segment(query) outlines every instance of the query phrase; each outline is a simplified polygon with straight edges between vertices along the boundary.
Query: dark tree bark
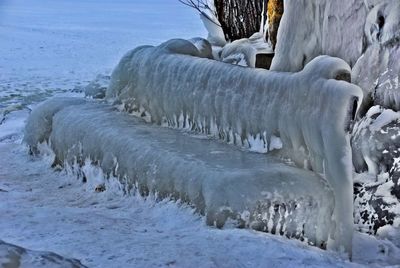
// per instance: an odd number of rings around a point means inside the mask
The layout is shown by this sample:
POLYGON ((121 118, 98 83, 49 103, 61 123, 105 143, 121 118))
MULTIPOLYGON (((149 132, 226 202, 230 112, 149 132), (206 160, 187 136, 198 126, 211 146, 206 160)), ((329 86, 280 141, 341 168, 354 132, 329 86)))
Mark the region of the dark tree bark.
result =
MULTIPOLYGON (((225 35, 225 37, 228 41, 232 41, 243 38, 247 38, 260 30, 260 27, 263 9, 263 3, 266 9, 267 5, 268 0, 229 0, 231 1, 223 0, 214 0, 214 2, 218 18, 225 35)), ((266 18, 266 10, 265 11, 264 18, 266 18)))
MULTIPOLYGON (((277 41, 276 38, 281 17, 283 14, 283 0, 229 0, 231 1, 223 0, 214 0, 217 16, 225 35, 226 40, 231 41, 243 38, 247 38, 260 30, 261 23, 265 24, 268 13, 269 22, 267 35, 268 35, 274 49, 277 41), (263 22, 260 21, 264 18, 263 22)), ((266 35, 264 39, 269 39, 266 35)))

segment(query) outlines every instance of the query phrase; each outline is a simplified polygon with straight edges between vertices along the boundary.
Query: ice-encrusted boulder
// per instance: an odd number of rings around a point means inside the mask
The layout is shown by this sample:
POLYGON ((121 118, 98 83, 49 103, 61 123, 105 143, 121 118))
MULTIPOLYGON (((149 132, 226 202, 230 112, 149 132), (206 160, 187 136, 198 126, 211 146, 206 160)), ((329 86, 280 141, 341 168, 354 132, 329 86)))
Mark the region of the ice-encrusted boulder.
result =
POLYGON ((394 160, 399 154, 398 150, 400 147, 400 113, 389 109, 385 109, 379 106, 374 106, 369 109, 365 117, 356 123, 353 130, 351 142, 352 144, 353 158, 353 162, 356 172, 362 172, 367 171, 372 174, 376 175, 380 173, 387 172, 393 167, 394 160))
POLYGON ((400 186, 399 182, 400 174, 399 164, 400 154, 400 113, 389 109, 385 109, 379 106, 373 106, 367 113, 365 117, 356 123, 353 132, 352 139, 353 161, 355 169, 358 173, 366 172, 357 176, 355 182, 355 221, 361 230, 370 233, 376 233, 379 227, 385 226, 387 224, 400 224, 400 186))
POLYGON ((38 268, 43 267, 47 267, 74 268, 81 268, 86 267, 78 260, 64 257, 59 255, 52 252, 38 251, 31 250, 12 244, 0 240, 0 266, 6 268, 23 267, 38 268))
MULTIPOLYGON (((64 105, 64 108, 53 114, 43 109, 37 110, 44 117, 52 117, 52 121, 39 121, 40 125, 30 123, 27 127, 27 133, 31 132, 30 127, 35 125, 45 129, 51 129, 48 139, 56 155, 56 161, 60 164, 83 164, 87 158, 99 165, 108 176, 115 176, 129 188, 137 188, 142 195, 157 193, 158 198, 168 198, 179 199, 193 205, 199 213, 204 214, 208 224, 221 227, 228 221, 239 226, 304 239, 317 246, 324 247, 329 240, 329 233, 334 231, 335 224, 332 220, 335 198, 329 184, 318 174, 297 168, 269 155, 262 155, 246 152, 239 149, 216 141, 177 130, 146 124, 141 120, 120 112, 108 105, 88 102, 73 106, 61 99, 56 98, 45 102, 44 106, 64 105)), ((36 121, 38 117, 33 117, 28 120, 36 121)), ((35 142, 27 145, 35 146, 35 142)))
POLYGON ((107 98, 121 104, 124 110, 144 116, 153 123, 192 130, 214 136, 241 146, 248 147, 252 150, 266 152, 273 149, 281 149, 278 154, 291 159, 299 166, 312 169, 316 172, 324 173, 336 195, 335 218, 337 225, 336 234, 332 235, 333 240, 340 241, 347 251, 351 252, 351 236, 353 195, 349 133, 362 97, 362 92, 360 88, 347 82, 337 80, 348 80, 351 72, 350 67, 342 60, 325 56, 318 57, 308 64, 303 71, 296 73, 280 73, 241 67, 191 56, 185 49, 181 53, 177 50, 175 42, 185 43, 181 40, 172 40, 155 47, 140 47, 126 54, 114 70, 107 93, 107 98))

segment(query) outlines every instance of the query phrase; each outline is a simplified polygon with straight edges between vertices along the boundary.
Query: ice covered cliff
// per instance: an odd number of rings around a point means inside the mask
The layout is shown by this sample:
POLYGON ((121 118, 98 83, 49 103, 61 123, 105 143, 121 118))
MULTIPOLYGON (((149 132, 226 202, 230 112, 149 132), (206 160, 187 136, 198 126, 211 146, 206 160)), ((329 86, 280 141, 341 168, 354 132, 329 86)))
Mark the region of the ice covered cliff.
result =
POLYGON ((335 193, 335 220, 337 225, 336 232, 331 238, 345 247, 347 251, 351 252, 352 198, 351 151, 349 141, 349 132, 362 98, 362 92, 360 88, 345 81, 350 79, 350 68, 343 60, 324 56, 319 57, 310 62, 301 72, 291 74, 272 72, 235 66, 194 56, 199 54, 190 42, 183 40, 171 40, 156 47, 147 46, 134 49, 124 56, 112 74, 110 87, 107 92, 107 98, 123 104, 125 110, 144 116, 153 123, 192 130, 221 138, 227 142, 247 147, 253 150, 265 152, 274 149, 281 149, 279 154, 284 157, 288 157, 301 167, 312 169, 316 172, 324 173, 335 193), (276 147, 278 139, 280 144, 276 147))

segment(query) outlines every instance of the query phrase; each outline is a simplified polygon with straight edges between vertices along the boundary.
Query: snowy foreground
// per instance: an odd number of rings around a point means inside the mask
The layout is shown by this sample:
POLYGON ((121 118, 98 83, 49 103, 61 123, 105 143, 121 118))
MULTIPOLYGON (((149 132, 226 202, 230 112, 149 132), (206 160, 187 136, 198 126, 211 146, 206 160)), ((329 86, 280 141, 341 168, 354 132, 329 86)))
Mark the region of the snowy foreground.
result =
POLYGON ((331 267, 400 265, 400 249, 390 242, 355 232, 353 244, 353 264, 335 253, 308 246, 301 242, 254 231, 229 228, 220 230, 206 226, 204 218, 195 214, 191 208, 168 200, 156 203, 153 198, 144 199, 137 196, 123 196, 119 183, 111 181, 105 192, 98 193, 93 189, 103 181, 101 171, 89 166, 85 167, 89 183, 82 184, 74 174, 51 169, 52 153, 39 157, 32 157, 27 154, 27 148, 21 144, 24 125, 30 109, 40 101, 54 95, 70 95, 99 74, 108 75, 124 52, 136 46, 143 44, 157 44, 169 38, 178 37, 206 36, 195 13, 173 0, 160 0, 138 1, 133 0, 101 1, 60 1, 8 0, 0 2, 0 110, 0 266, 8 264, 12 267, 72 266, 105 267, 297 267, 331 267))

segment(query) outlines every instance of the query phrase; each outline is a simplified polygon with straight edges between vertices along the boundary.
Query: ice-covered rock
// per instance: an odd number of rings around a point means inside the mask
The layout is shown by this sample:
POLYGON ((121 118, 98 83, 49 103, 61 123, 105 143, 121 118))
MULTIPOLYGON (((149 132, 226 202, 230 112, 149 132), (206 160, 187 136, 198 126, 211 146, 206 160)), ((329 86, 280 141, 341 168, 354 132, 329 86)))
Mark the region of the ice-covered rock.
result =
POLYGON ((349 79, 351 71, 349 66, 342 60, 325 56, 318 57, 308 64, 303 71, 296 73, 280 73, 241 67, 194 57, 170 51, 169 46, 175 46, 173 40, 156 47, 141 47, 127 53, 113 72, 110 86, 107 92, 107 98, 122 103, 125 110, 146 116, 148 120, 157 124, 193 130, 220 138, 228 142, 248 147, 252 150, 267 152, 273 136, 280 138, 283 147, 279 152, 281 156, 289 157, 299 166, 312 169, 317 172, 324 173, 335 193, 336 198, 335 217, 338 227, 336 233, 332 238, 342 242, 347 251, 351 252, 352 195, 351 151, 349 141, 349 131, 363 95, 360 88, 347 82, 338 80, 349 79))
POLYGON ((353 155, 353 162, 356 172, 362 172, 367 171, 372 174, 376 175, 383 172, 387 172, 392 168, 395 158, 399 156, 400 140, 400 112, 395 112, 389 109, 385 109, 379 106, 373 106, 362 119, 355 124, 353 131, 351 140, 353 155))
POLYGON ((353 161, 356 172, 366 172, 357 176, 355 182, 355 221, 361 231, 371 233, 375 233, 382 226, 394 224, 398 221, 397 225, 400 224, 400 186, 399 182, 400 174, 399 164, 400 154, 400 113, 374 105, 366 114, 366 116, 356 123, 353 132, 351 141, 353 154, 353 161))
MULTIPOLYGON (((332 219, 335 197, 327 182, 318 174, 291 166, 271 156, 251 153, 216 141, 177 130, 146 124, 142 120, 119 112, 107 105, 93 103, 71 106, 63 100, 54 99, 48 102, 52 104, 58 101, 65 106, 54 115, 52 121, 40 121, 41 128, 52 129, 49 139, 58 162, 72 165, 76 162, 81 165, 87 158, 101 166, 105 174, 117 177, 130 188, 136 187, 143 196, 155 192, 159 198, 168 198, 179 199, 193 205, 199 213, 206 215, 207 224, 221 227, 228 221, 239 226, 299 238, 305 238, 314 245, 325 247, 329 239, 329 233, 334 231, 335 225, 332 219)), ((41 109, 42 117, 53 116, 48 111, 41 109)), ((35 121, 37 117, 29 119, 35 121)), ((32 126, 37 124, 31 124, 27 128, 32 126)))
POLYGON ((6 268, 8 267, 12 268, 17 267, 27 267, 34 268, 47 267, 74 268, 81 268, 86 267, 78 260, 74 259, 70 259, 59 255, 52 252, 36 251, 31 250, 15 245, 0 240, 0 266, 6 268))

